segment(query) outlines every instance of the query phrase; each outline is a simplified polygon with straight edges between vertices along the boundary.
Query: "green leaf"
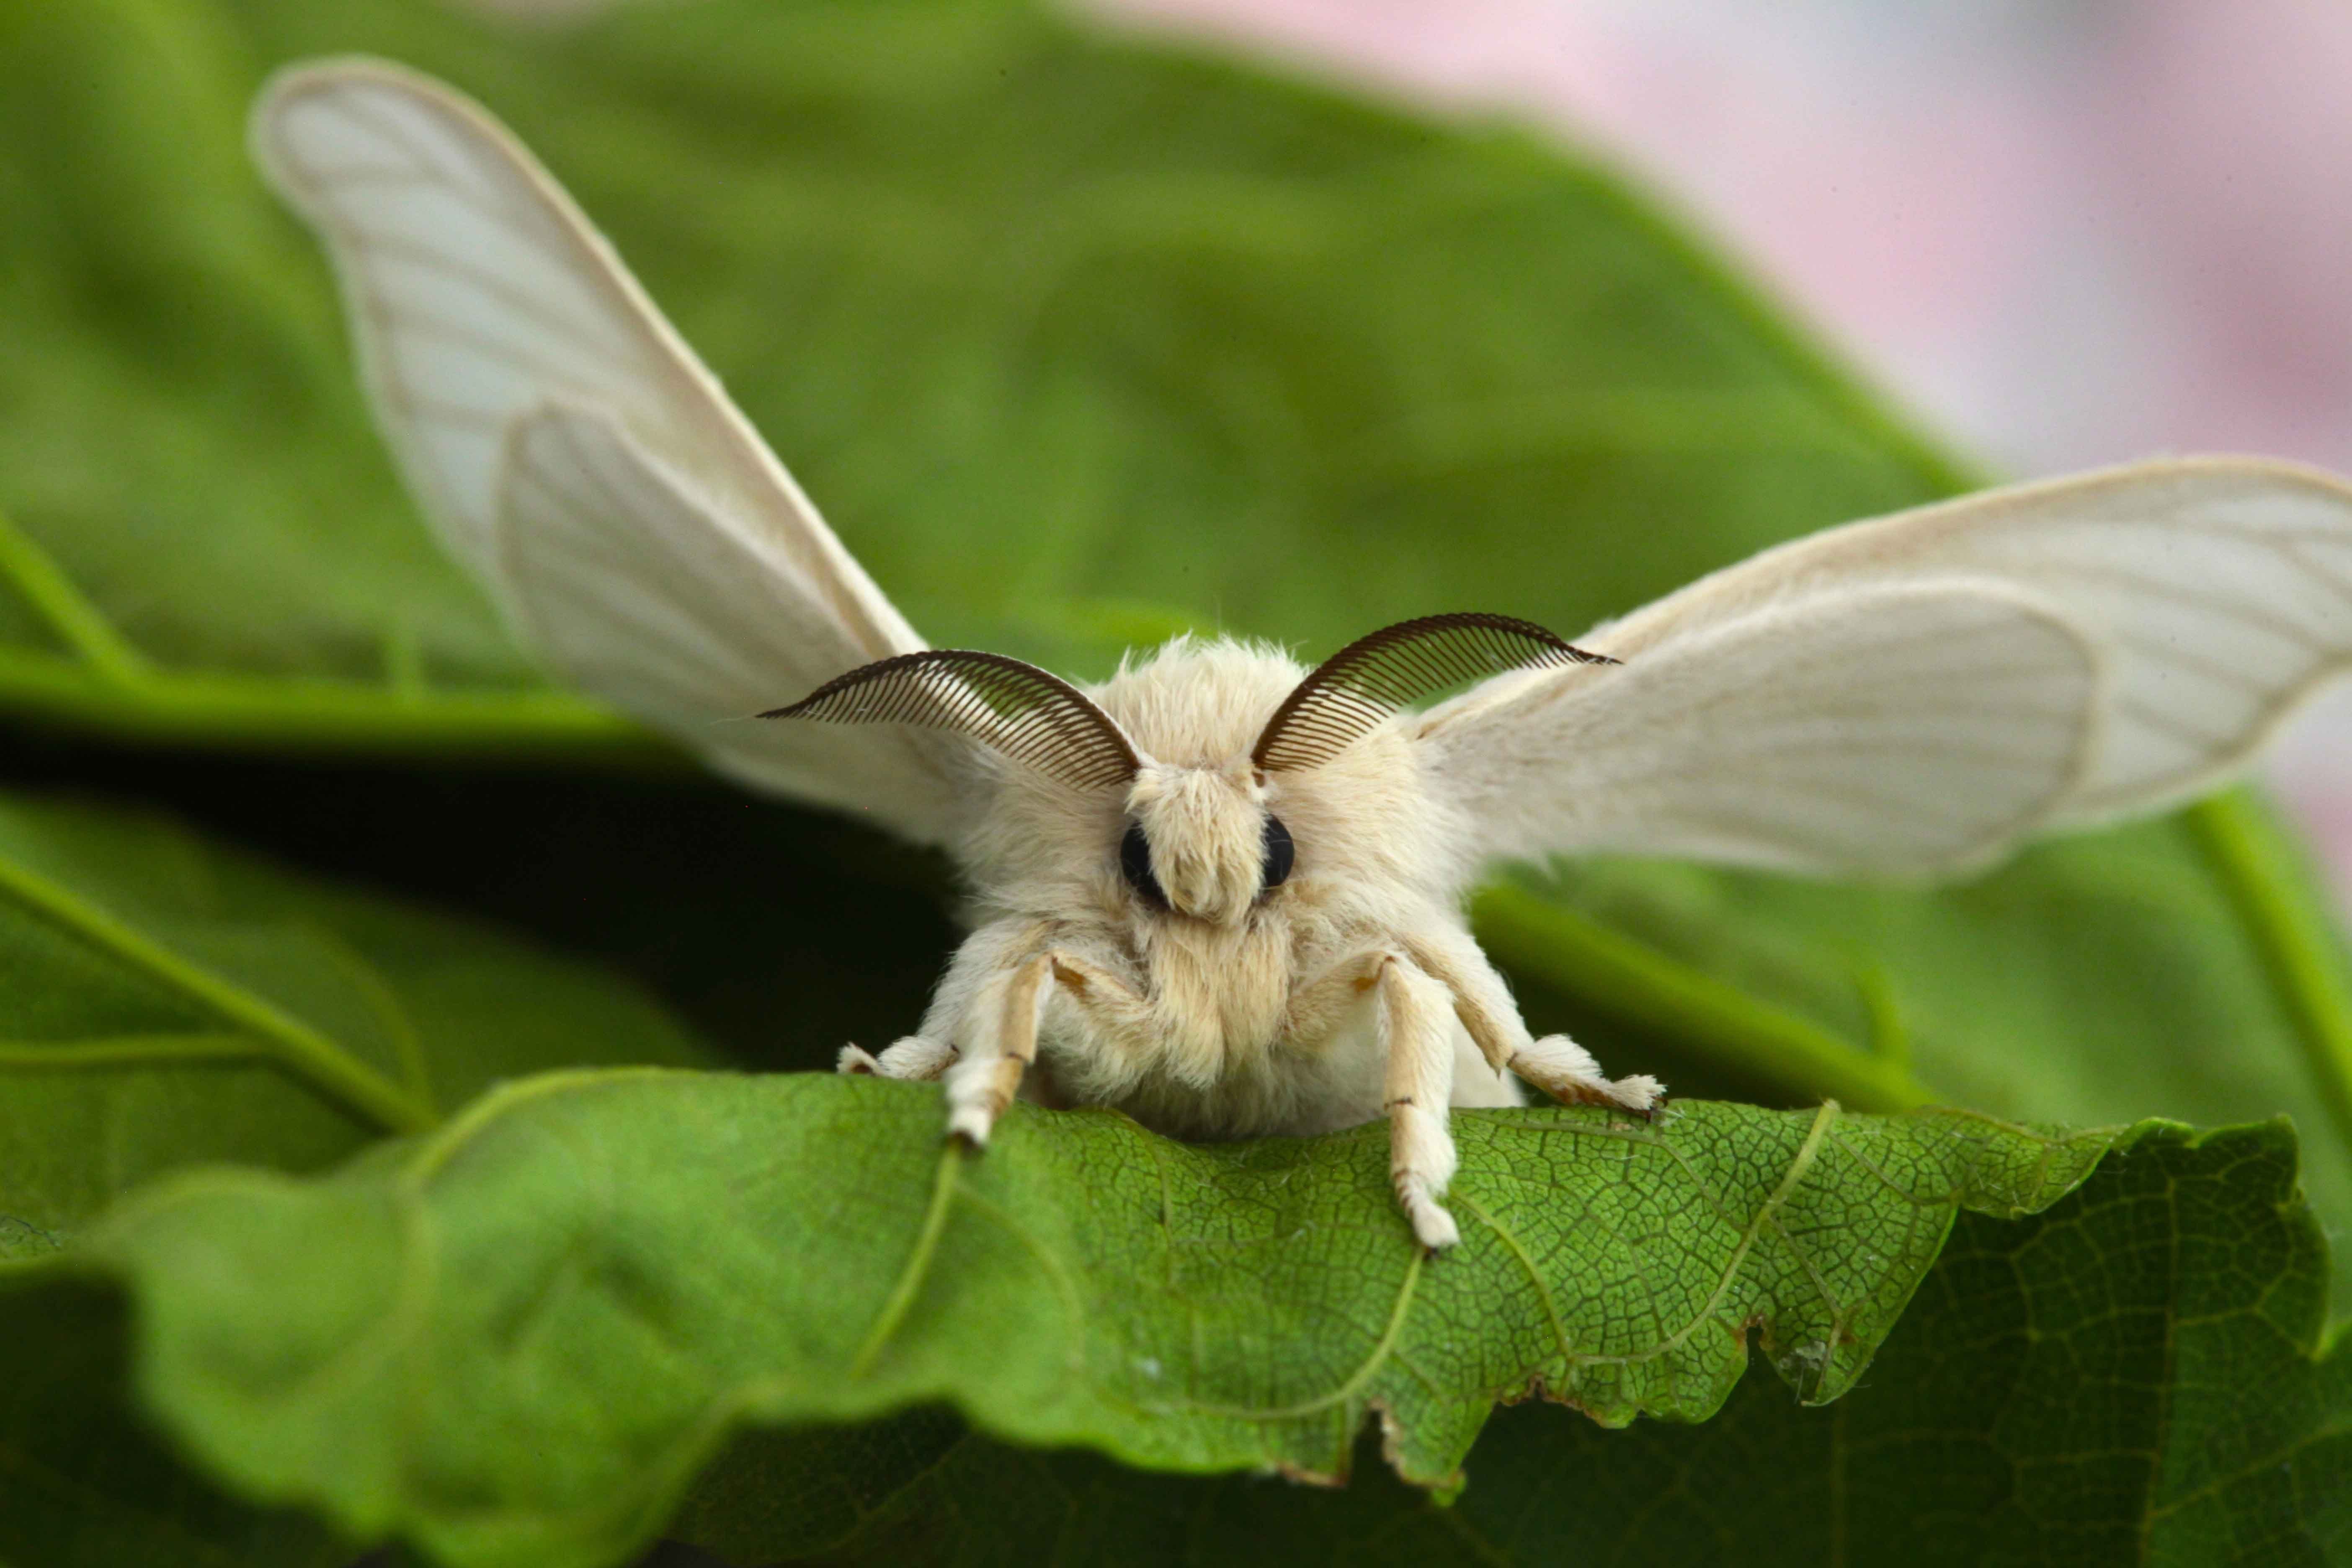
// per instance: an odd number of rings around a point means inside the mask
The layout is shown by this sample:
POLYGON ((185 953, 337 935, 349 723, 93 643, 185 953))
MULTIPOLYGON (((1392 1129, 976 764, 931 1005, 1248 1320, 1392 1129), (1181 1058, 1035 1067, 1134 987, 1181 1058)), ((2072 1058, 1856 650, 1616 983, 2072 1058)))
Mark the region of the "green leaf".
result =
MULTIPOLYGON (((1647 1423, 1612 1433, 1548 1403, 1497 1411, 1467 1459, 1468 1488, 1449 1508, 1395 1480, 1367 1445, 1342 1492, 1244 1475, 1206 1480, 1135 1471, 1089 1455, 1024 1452, 975 1434, 931 1408, 865 1427, 744 1431, 698 1479, 667 1531, 743 1564, 816 1558, 842 1563, 1391 1562, 1428 1565, 1579 1563, 1897 1561, 2209 1563, 2345 1561, 2352 1545, 2352 1338, 2325 1343, 2325 1241, 2294 1186, 2292 1136, 2275 1126, 2199 1136, 2146 1128, 2123 1142, 2077 1192, 2031 1220, 1966 1215, 1862 1383, 1829 1408, 1801 1408, 1772 1377, 1748 1376, 1706 1426, 1647 1423)), ((58 1514, 0 1507, 0 1561, 326 1564, 347 1559, 305 1554, 288 1518, 236 1510, 170 1467, 134 1426, 90 1420, 79 1378, 110 1380, 121 1324, 110 1298, 58 1280, 0 1297, 6 1342, 37 1351, 11 1396, 66 1418, 34 1427, 45 1444, 0 1446, 0 1472, 37 1478, 63 1431, 108 1449, 111 1526, 158 1534, 29 1535, 58 1514)))
MULTIPOLYGON (((501 1079, 563 1064, 698 1062, 704 1053, 631 987, 556 961, 506 936, 306 880, 215 847, 155 816, 0 795, 0 1277, 35 1277, 116 1195, 162 1173, 208 1161, 311 1171, 343 1161, 394 1129, 426 1126, 501 1079)), ((122 1351, 117 1313, 76 1299, 46 1310, 1 1293, 0 1559, 33 1563, 98 1562, 341 1564, 351 1552, 305 1517, 256 1514, 186 1472, 113 1398, 122 1351)))
POLYGON ((1770 1379, 1750 1375, 1707 1425, 1651 1424, 1611 1433, 1557 1407, 1533 1404, 1496 1413, 1468 1458, 1466 1489, 1448 1507, 1364 1464, 1343 1492, 1302 1489, 1258 1477, 1195 1479, 1128 1470, 1093 1456, 1015 1450, 924 1414, 852 1436, 821 1433, 741 1441, 698 1487, 671 1530, 740 1563, 1173 1564, 1265 1561, 1488 1568, 1509 1564, 2004 1563, 2274 1565, 2352 1561, 2352 1338, 2325 1339, 2326 1246, 2294 1184, 2293 1135, 2274 1125, 2195 1136, 2172 1127, 2144 1128, 2122 1143, 2078 1191, 2033 1219, 1966 1216, 1861 1384, 1828 1409, 1804 1408, 1770 1379), (755 1506, 763 1491, 800 1502, 782 1521, 755 1506))
POLYGON ((2227 795, 2176 818, 2046 843, 1978 881, 1934 893, 1837 886, 1664 864, 1593 860, 1517 875, 1480 900, 1480 935, 1504 962, 1629 1018, 1651 1020, 1769 1080, 1780 1063, 1860 1106, 1959 1102, 1999 1115, 2109 1120, 2169 1109, 2221 1121, 2294 1112, 2308 1136, 2305 1177, 2324 1214, 2352 1214, 2352 1165, 2340 1102, 2348 1083, 2341 951, 2291 848, 2255 802, 2227 795))
POLYGON ((163 1171, 213 1159, 302 1171, 334 1163, 389 1131, 420 1131, 501 1078, 566 1064, 697 1062, 702 1056, 678 1028, 630 989, 473 926, 313 884, 218 848, 152 816, 0 796, 0 1263, 56 1250, 118 1194, 163 1171))
MULTIPOLYGON (((935 1471, 949 1475, 969 1464, 974 1450, 1018 1456, 1023 1452, 978 1436, 946 1409, 928 1405, 857 1426, 743 1427, 699 1475, 664 1534, 698 1545, 735 1564, 803 1558, 852 1546, 868 1535, 897 1534, 892 1525, 913 1510, 933 1512, 912 1493, 935 1471)), ((1359 1483, 1410 1490, 1373 1455, 1368 1457, 1359 1448, 1359 1483), (1380 1472, 1365 1481, 1361 1471, 1380 1472)), ((1120 1481, 1146 1481, 1149 1475, 1095 1457, 1080 1462, 1120 1481)), ((1179 1490, 1197 1484, 1171 1477, 1179 1490)))
POLYGON ((79 1258, 126 1280, 138 1306, 142 1400, 207 1467, 249 1496, 313 1504, 362 1540, 396 1530, 453 1564, 614 1562, 653 1533, 732 1424, 851 1420, 944 1397, 992 1433, 1030 1445, 1085 1444, 1153 1468, 1343 1473, 1366 1412, 1380 1409, 1399 1470, 1423 1484, 1448 1480, 1496 1400, 1539 1387, 1615 1426, 1643 1413, 1697 1421, 1724 1401, 1756 1342, 1808 1401, 1833 1399, 1858 1376, 1936 1254, 1957 1206, 2012 1215, 2053 1202, 2096 1162, 2107 1134, 2044 1135, 1951 1112, 1889 1119, 1691 1103, 1659 1128, 1563 1108, 1460 1116, 1459 1250, 1425 1260, 1393 1210, 1382 1129, 1208 1148, 1171 1143, 1111 1113, 1015 1111, 982 1159, 940 1148, 937 1091, 880 1080, 801 1075, 737 1078, 640 1070, 542 1077, 498 1090, 442 1132, 316 1181, 226 1170, 169 1179, 121 1209, 79 1258))
MULTIPOLYGON (((1098 674, 1123 644, 1194 624, 1292 640, 1318 654, 1384 620, 1463 605, 1521 614, 1572 632, 1783 537, 1964 489, 1970 481, 1608 173, 1517 133, 1435 126, 1220 62, 1098 37, 1014 0, 633 6, 562 36, 509 32, 406 0, 92 0, 8 10, 0 37, 0 220, 12 240, 0 279, 0 497, 22 534, 0 554, 0 705, 118 733, 277 746, 628 752, 629 731, 534 679, 412 519, 358 405, 322 262, 247 168, 238 140, 245 100, 268 65, 302 53, 374 48, 447 76, 510 120, 606 228, 888 590, 932 636, 1098 674)), ((2161 1114, 2216 1122, 2289 1111, 2307 1131, 2306 1179, 2325 1214, 2352 1216, 2352 1019, 2335 939, 2284 855, 2236 855, 2261 814, 2246 804, 2047 847, 1972 886, 1934 893, 1828 888, 1672 867, 1601 863, 1523 880, 1482 905, 1481 933, 1523 979, 1544 982, 1614 1071, 1668 1062, 1794 1100, 1834 1093, 1858 1108, 1958 1101, 2003 1116, 2094 1124, 2161 1114)))

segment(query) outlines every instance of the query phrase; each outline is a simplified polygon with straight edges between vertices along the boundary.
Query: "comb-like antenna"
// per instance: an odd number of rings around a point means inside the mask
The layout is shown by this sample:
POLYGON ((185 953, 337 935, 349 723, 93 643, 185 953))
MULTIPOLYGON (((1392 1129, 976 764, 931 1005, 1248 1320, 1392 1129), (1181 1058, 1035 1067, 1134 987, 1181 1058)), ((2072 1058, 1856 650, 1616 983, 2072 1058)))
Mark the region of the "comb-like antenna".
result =
POLYGON ((1251 754, 1255 766, 1266 771, 1299 770, 1320 765, 1402 709, 1455 685, 1514 669, 1577 664, 1616 664, 1615 658, 1578 648, 1536 623, 1497 615, 1463 611, 1401 622, 1363 637, 1331 656, 1301 681, 1265 726, 1251 754))
POLYGON ((758 716, 849 722, 898 722, 958 732, 1074 788, 1095 789, 1130 782, 1141 763, 1119 726, 1078 689, 1047 671, 1005 656, 971 650, 929 650, 887 658, 835 678, 796 703, 758 716))

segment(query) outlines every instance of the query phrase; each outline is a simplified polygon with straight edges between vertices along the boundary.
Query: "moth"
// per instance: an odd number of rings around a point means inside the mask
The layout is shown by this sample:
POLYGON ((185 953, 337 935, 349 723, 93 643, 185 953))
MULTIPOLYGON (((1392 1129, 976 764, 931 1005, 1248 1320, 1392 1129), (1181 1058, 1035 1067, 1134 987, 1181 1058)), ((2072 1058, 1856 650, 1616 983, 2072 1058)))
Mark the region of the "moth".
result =
POLYGON ((1534 1038, 1465 921, 1464 894, 1492 862, 1601 851, 1672 856, 1826 877, 1940 878, 1987 866, 2027 837, 2153 811, 2205 792, 2245 763, 2298 700, 2352 657, 2352 489, 2321 472, 2231 458, 2158 462, 2020 487, 1833 529, 1763 552, 1576 639, 1499 614, 1442 613, 1374 631, 1308 670, 1275 647, 1181 637, 1087 688, 996 653, 929 648, 835 537, 784 468, 552 178, 485 111, 433 81, 384 63, 341 59, 283 72, 257 101, 252 144, 270 180, 322 237, 341 282, 367 392, 398 466, 438 534, 544 664, 757 789, 856 816, 952 854, 969 882, 971 926, 916 1033, 876 1055, 847 1047, 843 1070, 943 1082, 949 1131, 979 1146, 1024 1085, 1188 1139, 1308 1133, 1388 1117, 1394 1191, 1415 1237, 1433 1250, 1458 1239, 1443 1198, 1455 1165, 1448 1108, 1518 1104, 1521 1079, 1558 1100, 1651 1114, 1663 1090, 1649 1076, 1610 1077, 1568 1037, 1534 1038))

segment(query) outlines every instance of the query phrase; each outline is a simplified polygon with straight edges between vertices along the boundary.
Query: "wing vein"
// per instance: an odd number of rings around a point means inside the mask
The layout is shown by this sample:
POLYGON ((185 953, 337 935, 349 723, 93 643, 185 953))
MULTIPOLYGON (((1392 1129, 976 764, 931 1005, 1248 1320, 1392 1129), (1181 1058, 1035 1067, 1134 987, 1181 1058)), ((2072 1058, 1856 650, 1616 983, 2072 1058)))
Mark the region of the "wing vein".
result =
POLYGON ((2236 600, 2224 599, 2120 566, 2095 567, 2074 560, 2059 568, 2070 575, 2094 583, 2106 583, 2141 595, 2242 622, 2315 653, 2324 651, 2324 646, 2305 630, 2254 605, 2236 600))
POLYGON ((484 359, 527 373, 561 392, 570 394, 583 403, 595 400, 595 389, 591 376, 577 367, 558 365, 521 345, 496 338, 461 323, 409 307, 401 307, 397 319, 379 311, 379 320, 384 322, 387 338, 396 330, 401 334, 471 350, 484 359))
POLYGON ((2138 651, 2154 663, 2175 666, 2256 696, 2269 689, 2272 683, 2236 667, 2208 657, 2202 652, 2160 642, 2142 633, 2126 629, 2116 633, 2116 641, 2138 651))
MULTIPOLYGON (((583 349, 620 360, 634 370, 640 358, 641 345, 625 338, 614 339, 613 323, 600 317, 587 318, 593 324, 583 330, 580 320, 550 308, 544 300, 519 289, 502 278, 449 256, 446 252, 386 235, 373 233, 354 224, 338 224, 335 230, 352 246, 355 258, 364 264, 389 262, 394 266, 404 264, 478 289, 499 304, 533 320, 560 335, 571 338, 583 349)), ((375 268, 368 268, 379 289, 376 301, 387 308, 394 307, 386 279, 373 276, 375 268)))
POLYGON ((337 99, 331 107, 343 114, 347 121, 356 121, 362 128, 373 127, 376 133, 404 153, 420 169, 433 171, 444 186, 470 195, 479 172, 467 164, 453 170, 438 157, 415 142, 407 126, 383 113, 376 106, 362 99, 347 96, 337 99))

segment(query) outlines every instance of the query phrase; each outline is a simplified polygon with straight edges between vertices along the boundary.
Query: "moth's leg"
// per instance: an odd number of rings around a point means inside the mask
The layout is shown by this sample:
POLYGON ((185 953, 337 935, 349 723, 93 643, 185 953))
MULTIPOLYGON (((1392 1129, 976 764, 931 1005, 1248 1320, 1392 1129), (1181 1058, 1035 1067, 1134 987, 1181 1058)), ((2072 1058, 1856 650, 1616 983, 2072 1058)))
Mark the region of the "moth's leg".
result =
POLYGON ((1339 1027, 1365 994, 1377 985, 1381 969, 1390 955, 1382 950, 1371 950, 1338 962, 1294 990, 1286 1006, 1285 1032, 1292 1039, 1324 1039, 1339 1027))
POLYGON ((1399 1199, 1422 1245, 1435 1251, 1458 1242, 1458 1228, 1440 1201, 1458 1160, 1446 1124, 1455 1053, 1449 988, 1403 953, 1373 949, 1336 963, 1293 992, 1286 1021, 1290 1034, 1311 1039, 1331 1034, 1368 993, 1378 991, 1378 1010, 1386 1058, 1383 1107, 1391 1121, 1391 1179, 1399 1199))
POLYGON ((1142 1018, 1149 1013, 1144 1001, 1118 975, 1070 954, 1051 951, 1024 960, 991 978, 980 987, 965 1017, 963 1052, 945 1075, 950 1110, 949 1133, 984 1146, 993 1124, 1018 1092, 1024 1074, 1035 1058, 1039 1026, 1048 1003, 1057 992, 1113 1025, 1142 1018))
POLYGON ((845 1046, 838 1056, 837 1071, 845 1074, 879 1076, 915 1080, 937 1079, 959 1057, 953 1044, 918 1034, 903 1037, 877 1057, 855 1045, 845 1046))
POLYGON ((1046 953, 1056 996, 1091 1016, 1108 1032, 1142 1032, 1155 1027, 1150 1001, 1121 976, 1099 965, 1056 949, 1046 953))
POLYGON ((1489 1063, 1499 1071, 1516 1072, 1555 1099, 1569 1103, 1607 1104, 1646 1116, 1654 1112, 1664 1097, 1664 1087, 1652 1076, 1637 1075, 1612 1080, 1604 1077, 1591 1054, 1565 1035, 1532 1038, 1504 981, 1467 933, 1420 934, 1406 944, 1414 958, 1451 993, 1454 1013, 1489 1063))
POLYGON ((1045 998, 1050 959, 1039 954, 991 976, 978 990, 964 1020, 961 1057, 946 1075, 950 1135, 963 1137, 975 1146, 985 1145, 995 1120, 1014 1099, 1024 1072, 1034 1058, 1037 1026, 1045 998))
POLYGON ((851 1044, 838 1054, 837 1070, 845 1074, 871 1075, 918 1080, 936 1080, 959 1059, 965 1024, 977 990, 1014 955, 1035 951, 1047 929, 1037 921, 1001 921, 980 928, 959 947, 935 990, 918 1033, 903 1037, 877 1056, 851 1044))
POLYGON ((1402 953, 1381 954, 1376 981, 1387 1054, 1383 1105, 1391 1121, 1391 1163, 1392 1185, 1422 1246, 1433 1251, 1454 1246, 1460 1237, 1454 1220, 1439 1202, 1455 1171, 1457 1155, 1446 1124, 1455 1053, 1447 989, 1402 953))

